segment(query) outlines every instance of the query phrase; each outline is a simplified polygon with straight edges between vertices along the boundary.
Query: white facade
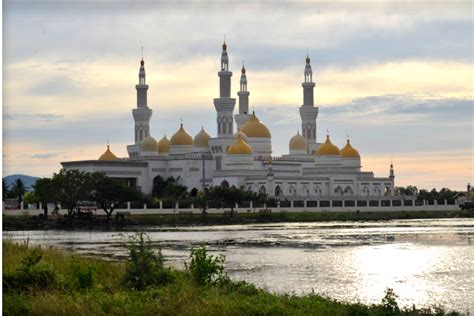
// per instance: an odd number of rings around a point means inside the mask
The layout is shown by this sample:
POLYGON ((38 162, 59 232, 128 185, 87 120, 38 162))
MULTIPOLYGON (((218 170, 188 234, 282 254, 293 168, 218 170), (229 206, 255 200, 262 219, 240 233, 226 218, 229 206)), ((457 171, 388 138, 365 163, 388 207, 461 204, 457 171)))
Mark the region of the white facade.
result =
MULTIPOLYGON (((296 145, 290 145, 289 153, 282 156, 272 156, 271 136, 259 135, 260 131, 257 127, 255 135, 243 138, 252 148, 252 154, 228 154, 227 150, 236 140, 234 125, 234 111, 236 99, 231 97, 231 81, 232 73, 229 69, 229 59, 226 45, 224 42, 221 59, 221 66, 218 73, 220 89, 219 97, 213 100, 216 111, 217 137, 212 137, 204 142, 197 143, 182 127, 172 138, 169 147, 165 150, 148 146, 143 151, 142 141, 150 135, 150 119, 153 111, 147 106, 147 90, 144 63, 142 59, 139 74, 139 82, 136 86, 137 94, 137 106, 133 110, 135 143, 128 147, 129 158, 103 158, 96 160, 61 162, 65 169, 77 169, 88 172, 101 171, 109 176, 123 179, 127 184, 139 187, 146 195, 152 192, 154 178, 158 176, 176 178, 191 191, 193 189, 202 190, 203 186, 220 185, 224 182, 256 192, 264 192, 281 200, 367 200, 383 196, 393 196, 395 187, 393 165, 388 177, 375 177, 372 172, 361 171, 361 160, 357 151, 351 147, 350 153, 331 144, 331 151, 322 150, 326 144, 316 143, 316 121, 319 108, 314 106, 314 84, 312 80, 312 72, 309 56, 306 60, 303 87, 303 104, 299 109, 303 142, 296 145)), ((239 99, 239 109, 235 117, 239 129, 256 115, 248 113, 248 101, 247 78, 243 67, 238 95, 239 99)))

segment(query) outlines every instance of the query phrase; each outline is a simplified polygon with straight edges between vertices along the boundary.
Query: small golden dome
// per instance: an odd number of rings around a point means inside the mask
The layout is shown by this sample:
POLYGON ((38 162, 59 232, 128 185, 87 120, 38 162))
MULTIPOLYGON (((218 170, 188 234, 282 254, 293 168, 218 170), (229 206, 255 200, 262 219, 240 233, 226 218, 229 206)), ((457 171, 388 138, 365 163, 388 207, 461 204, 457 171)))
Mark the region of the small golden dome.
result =
POLYGON ((158 150, 160 154, 165 153, 169 153, 170 149, 170 142, 165 135, 159 142, 158 145, 158 150))
POLYGON ((256 117, 255 112, 253 114, 243 126, 242 125, 241 131, 248 137, 254 137, 271 138, 271 134, 267 127, 256 117))
POLYGON ((107 161, 118 160, 117 156, 112 152, 110 150, 109 145, 107 145, 107 148, 105 152, 100 156, 98 160, 105 161, 107 161))
POLYGON ((345 146, 340 150, 340 154, 342 158, 360 158, 359 152, 354 148, 351 146, 350 141, 351 140, 347 140, 347 142, 345 146))
POLYGON ((340 155, 340 151, 337 146, 334 145, 330 140, 329 135, 327 135, 327 139, 326 140, 317 150, 315 154, 318 156, 325 155, 340 155))
POLYGON ((289 146, 290 150, 307 150, 307 146, 308 146, 306 138, 299 134, 299 130, 297 133, 297 134, 290 139, 289 146))
POLYGON ((236 142, 229 147, 226 153, 232 155, 237 154, 252 154, 252 150, 251 146, 244 141, 243 141, 241 136, 239 133, 237 136, 236 142))
POLYGON ((193 146, 194 142, 193 143, 193 138, 184 130, 183 125, 184 124, 181 124, 179 130, 172 136, 170 140, 170 144, 171 146, 176 145, 188 145, 193 146))
POLYGON ((158 142, 152 137, 150 136, 148 136, 144 138, 141 144, 141 151, 146 152, 158 152, 159 148, 158 142))
POLYGON ((208 142, 211 137, 210 136, 204 129, 205 128, 201 128, 201 131, 195 136, 194 141, 194 146, 196 147, 203 148, 207 148, 209 147, 208 142))
POLYGON ((238 130, 234 135, 234 138, 236 138, 240 135, 243 141, 248 142, 248 138, 246 134, 244 133, 239 129, 238 130))

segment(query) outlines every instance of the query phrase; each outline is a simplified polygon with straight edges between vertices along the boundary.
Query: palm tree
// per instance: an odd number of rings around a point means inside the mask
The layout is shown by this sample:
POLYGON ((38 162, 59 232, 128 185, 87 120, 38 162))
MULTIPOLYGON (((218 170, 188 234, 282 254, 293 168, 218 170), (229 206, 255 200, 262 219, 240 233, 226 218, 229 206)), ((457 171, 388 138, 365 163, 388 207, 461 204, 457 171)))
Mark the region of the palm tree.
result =
POLYGON ((12 190, 18 197, 20 203, 23 199, 23 194, 27 191, 24 182, 19 178, 17 178, 14 183, 12 190))
POLYGON ((2 179, 2 200, 4 201, 6 196, 8 195, 10 191, 9 190, 9 186, 6 184, 5 179, 2 179))

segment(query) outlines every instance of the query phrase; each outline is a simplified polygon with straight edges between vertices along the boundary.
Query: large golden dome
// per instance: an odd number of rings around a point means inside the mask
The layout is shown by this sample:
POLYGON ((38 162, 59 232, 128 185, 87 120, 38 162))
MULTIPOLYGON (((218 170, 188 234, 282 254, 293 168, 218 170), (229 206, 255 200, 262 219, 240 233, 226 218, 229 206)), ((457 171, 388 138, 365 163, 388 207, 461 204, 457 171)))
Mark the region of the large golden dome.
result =
POLYGON ((317 150, 315 154, 318 156, 325 155, 340 155, 340 151, 337 146, 334 145, 330 140, 329 135, 327 135, 327 139, 326 140, 317 150))
POLYGON ((105 161, 107 161, 118 160, 117 156, 112 152, 110 150, 109 145, 107 145, 107 148, 105 152, 100 156, 98 160, 105 161))
POLYGON ((349 140, 347 140, 347 142, 345 146, 340 150, 340 154, 342 158, 360 158, 359 152, 354 148, 351 145, 349 140))
POLYGON ((254 137, 271 138, 271 134, 267 127, 256 117, 255 113, 253 113, 253 114, 243 126, 242 125, 241 131, 248 137, 254 137))
POLYGON ((207 148, 209 147, 208 142, 211 137, 210 136, 204 129, 205 128, 201 128, 201 131, 195 136, 194 141, 194 146, 197 147, 203 148, 207 148))
POLYGON ((241 136, 239 133, 237 136, 236 142, 229 147, 227 151, 227 154, 233 155, 240 154, 240 155, 245 154, 252 154, 252 150, 251 146, 244 141, 243 141, 241 136))
POLYGON ((158 150, 160 154, 167 153, 169 153, 170 149, 170 142, 165 135, 159 142, 158 145, 158 150))
POLYGON ((292 150, 307 150, 307 146, 308 146, 306 138, 299 134, 299 130, 296 135, 291 138, 289 144, 289 149, 292 150))
POLYGON ((193 138, 184 130, 183 125, 184 124, 181 124, 179 130, 172 136, 170 140, 170 144, 171 146, 176 145, 189 145, 193 146, 194 142, 193 143, 193 138))
POLYGON ((148 136, 144 138, 141 144, 141 151, 144 152, 158 152, 159 148, 158 142, 152 137, 150 136, 148 136))

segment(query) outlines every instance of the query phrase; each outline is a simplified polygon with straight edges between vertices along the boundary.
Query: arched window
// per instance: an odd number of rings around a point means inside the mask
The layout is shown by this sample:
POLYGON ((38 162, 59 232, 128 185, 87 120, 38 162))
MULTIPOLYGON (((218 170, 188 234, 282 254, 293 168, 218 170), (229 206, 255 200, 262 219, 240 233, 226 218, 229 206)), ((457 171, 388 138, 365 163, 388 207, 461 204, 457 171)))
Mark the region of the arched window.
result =
POLYGON ((391 195, 391 188, 388 186, 385 187, 384 195, 387 196, 391 195))
POLYGON ((198 192, 199 191, 195 188, 193 188, 190 192, 190 196, 192 197, 196 197, 198 192))
POLYGON ((336 193, 334 194, 343 195, 343 191, 342 187, 338 186, 337 186, 334 191, 336 193))
POLYGON ((321 196, 322 191, 321 190, 320 186, 316 186, 315 189, 315 194, 319 196, 321 196))
POLYGON ((344 190, 344 194, 351 195, 353 195, 353 191, 351 187, 350 186, 346 186, 346 188, 344 190))
POLYGON ((225 180, 224 179, 221 183, 221 187, 225 188, 229 188, 229 183, 225 180))
POLYGON ((381 193, 381 191, 379 187, 374 187, 374 191, 373 189, 374 195, 380 195, 381 193))
POLYGON ((280 186, 276 186, 275 189, 275 196, 279 196, 281 192, 281 190, 280 186))
POLYGON ((369 195, 369 190, 367 186, 363 186, 362 190, 362 194, 367 195, 369 195))
POLYGON ((266 190, 265 186, 262 185, 259 190, 259 193, 264 194, 266 194, 266 190))

